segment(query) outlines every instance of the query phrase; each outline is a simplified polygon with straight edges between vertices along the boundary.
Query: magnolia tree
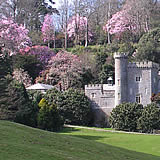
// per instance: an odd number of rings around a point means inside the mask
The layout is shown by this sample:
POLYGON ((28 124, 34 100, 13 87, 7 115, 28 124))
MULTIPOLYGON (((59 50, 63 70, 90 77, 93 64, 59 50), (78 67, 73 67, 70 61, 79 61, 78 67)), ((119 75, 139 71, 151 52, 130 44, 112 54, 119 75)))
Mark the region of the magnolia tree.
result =
POLYGON ((48 43, 48 47, 50 47, 50 42, 54 40, 55 40, 55 28, 53 23, 53 19, 51 15, 47 14, 44 18, 44 20, 41 31, 42 31, 42 35, 43 41, 48 43))
POLYGON ((24 26, 20 25, 19 25, 16 23, 11 19, 3 19, 2 21, 1 19, 0 28, 0 39, 1 43, 5 44, 5 47, 11 51, 13 53, 14 53, 20 49, 21 48, 31 45, 31 41, 29 37, 28 36, 28 32, 29 32, 24 26))
MULTIPOLYGON (((92 35, 91 31, 88 30, 88 24, 87 19, 86 17, 82 17, 77 14, 78 15, 74 16, 69 20, 67 28, 68 37, 70 38, 74 38, 75 42, 75 44, 79 44, 82 41, 87 39, 85 39, 86 33, 87 32, 89 40, 91 40, 92 35)), ((87 40, 88 42, 88 39, 87 40)))
POLYGON ((103 29, 107 32, 112 35, 114 34, 117 38, 121 38, 121 37, 124 32, 129 31, 130 33, 137 34, 137 32, 140 36, 142 32, 148 32, 150 29, 151 17, 151 13, 152 11, 147 9, 153 3, 153 2, 141 0, 126 0, 126 1, 121 11, 118 12, 113 15, 112 14, 112 18, 108 20, 106 25, 105 25, 103 29))
POLYGON ((74 55, 65 51, 61 51, 56 54, 57 55, 52 57, 46 70, 42 72, 42 73, 41 77, 37 78, 37 82, 41 81, 42 82, 48 83, 54 85, 58 85, 64 90, 65 90, 71 87, 82 87, 81 85, 81 81, 82 69, 81 62, 78 56, 76 55, 74 55))
POLYGON ((135 32, 135 26, 134 21, 131 21, 131 15, 129 14, 130 8, 128 5, 126 6, 124 6, 122 10, 114 14, 111 19, 109 19, 107 23, 103 28, 106 32, 109 32, 112 36, 112 34, 116 35, 116 37, 120 38, 120 37, 124 32, 128 31, 135 32))
POLYGON ((27 47, 23 49, 20 50, 21 55, 22 54, 35 55, 42 64, 44 69, 48 64, 48 63, 51 59, 52 56, 55 56, 55 54, 51 49, 46 46, 42 46, 36 45, 38 46, 27 47))

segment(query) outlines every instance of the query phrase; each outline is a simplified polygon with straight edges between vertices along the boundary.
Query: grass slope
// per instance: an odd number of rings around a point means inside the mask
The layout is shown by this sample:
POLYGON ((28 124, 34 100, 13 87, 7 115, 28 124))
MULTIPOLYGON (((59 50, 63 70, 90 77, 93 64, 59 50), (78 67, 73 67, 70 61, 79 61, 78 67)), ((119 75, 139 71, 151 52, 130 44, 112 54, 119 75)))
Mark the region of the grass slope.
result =
MULTIPOLYGON (((82 129, 72 129, 66 130, 62 133, 54 133, 32 128, 25 126, 5 121, 0 121, 0 160, 59 160, 159 160, 160 157, 144 153, 141 153, 134 151, 115 146, 111 145, 113 140, 116 145, 119 141, 112 139, 108 133, 104 132, 89 131, 82 129), (109 141, 107 143, 107 136, 109 141)), ((157 141, 156 145, 159 142, 157 141)), ((154 136, 158 138, 158 136, 154 136)))

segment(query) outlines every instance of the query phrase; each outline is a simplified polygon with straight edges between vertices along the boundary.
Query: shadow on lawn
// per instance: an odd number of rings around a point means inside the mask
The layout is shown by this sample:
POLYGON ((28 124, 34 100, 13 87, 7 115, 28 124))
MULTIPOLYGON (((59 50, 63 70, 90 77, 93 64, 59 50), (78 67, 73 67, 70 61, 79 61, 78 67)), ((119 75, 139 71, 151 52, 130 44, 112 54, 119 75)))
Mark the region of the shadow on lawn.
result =
POLYGON ((64 127, 63 129, 58 132, 61 133, 70 133, 74 131, 74 132, 82 130, 77 128, 71 127, 64 127))
MULTIPOLYGON (((96 154, 101 154, 97 157, 97 159, 100 155, 101 159, 104 159, 104 156, 106 156, 106 158, 105 160, 160 160, 160 156, 152 155, 147 153, 139 152, 131 150, 130 150, 123 148, 111 145, 102 143, 100 142, 96 142, 96 144, 93 144, 96 147, 93 149, 94 148, 86 148, 86 151, 91 149, 93 153, 93 151, 95 149, 96 154), (103 145, 104 145, 105 150, 101 149, 104 147, 97 147, 103 145), (109 159, 107 159, 108 156, 109 159)), ((88 143, 92 144, 93 141, 94 141, 105 138, 110 138, 108 137, 99 136, 81 135, 75 135, 71 134, 73 135, 68 135, 79 139, 83 139, 81 140, 82 144, 84 140, 91 140, 90 142, 88 141, 88 143)), ((64 133, 69 133, 79 131, 82 129, 66 127, 61 131, 62 135, 64 133)), ((85 147, 87 147, 86 145, 85 147)), ((84 151, 85 153, 85 150, 84 151)))

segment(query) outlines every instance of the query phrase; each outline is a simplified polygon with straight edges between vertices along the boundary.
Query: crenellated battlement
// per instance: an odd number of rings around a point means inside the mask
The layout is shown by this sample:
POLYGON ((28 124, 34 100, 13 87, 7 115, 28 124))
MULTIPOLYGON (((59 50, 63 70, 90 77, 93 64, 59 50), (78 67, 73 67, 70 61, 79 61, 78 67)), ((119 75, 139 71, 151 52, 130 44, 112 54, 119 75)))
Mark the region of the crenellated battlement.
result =
POLYGON ((127 53, 123 53, 117 52, 115 53, 114 54, 114 58, 128 58, 128 54, 127 53))
POLYGON ((89 85, 85 85, 85 89, 93 89, 91 90, 96 89, 101 89, 102 85, 103 84, 87 84, 89 85))
POLYGON ((155 63, 150 61, 147 61, 143 62, 129 62, 128 64, 128 68, 157 68, 158 70, 159 66, 157 63, 155 63))

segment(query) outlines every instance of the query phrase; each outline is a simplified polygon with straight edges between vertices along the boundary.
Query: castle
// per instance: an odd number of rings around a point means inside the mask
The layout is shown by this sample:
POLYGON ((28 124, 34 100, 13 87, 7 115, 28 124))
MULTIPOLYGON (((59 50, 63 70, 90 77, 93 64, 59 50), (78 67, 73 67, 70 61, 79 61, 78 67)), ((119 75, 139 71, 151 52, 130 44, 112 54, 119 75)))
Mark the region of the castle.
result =
POLYGON ((94 112, 97 123, 102 120, 109 115, 113 108, 118 105, 124 102, 129 102, 133 103, 135 102, 143 104, 144 106, 150 103, 151 103, 151 99, 152 93, 158 93, 160 90, 160 76, 158 75, 159 69, 159 65, 155 63, 151 62, 133 62, 135 63, 128 62, 128 56, 124 53, 116 53, 114 54, 115 64, 115 84, 113 85, 112 83, 108 84, 104 84, 88 85, 85 86, 85 93, 91 100, 92 104, 92 108, 94 112))

